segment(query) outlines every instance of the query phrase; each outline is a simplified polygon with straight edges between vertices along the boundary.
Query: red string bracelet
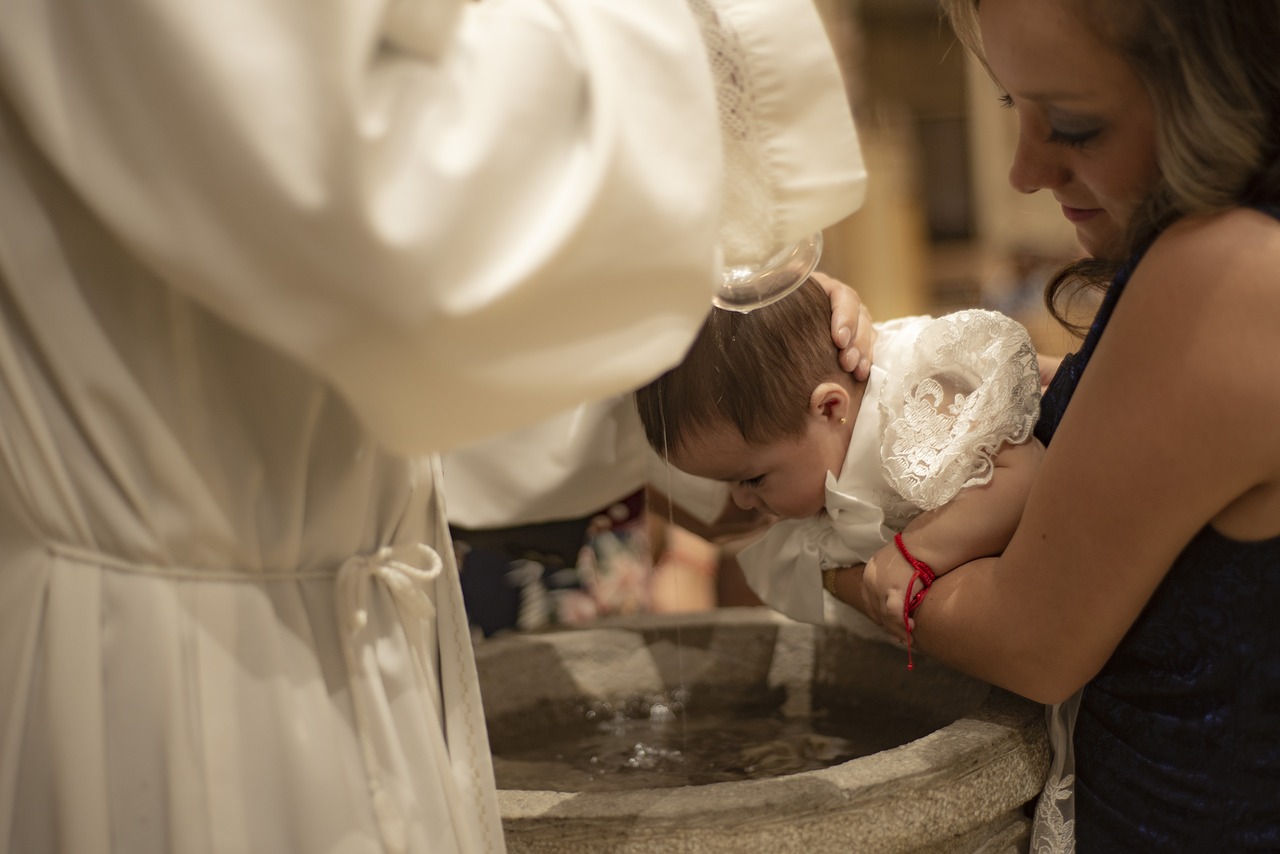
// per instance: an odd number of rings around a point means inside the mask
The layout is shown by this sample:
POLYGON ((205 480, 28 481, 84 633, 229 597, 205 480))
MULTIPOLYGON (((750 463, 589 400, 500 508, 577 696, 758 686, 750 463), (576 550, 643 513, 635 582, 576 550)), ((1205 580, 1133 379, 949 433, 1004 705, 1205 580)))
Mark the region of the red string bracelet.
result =
POLYGON ((896 533, 894 539, 895 545, 914 570, 912 577, 908 583, 904 599, 903 616, 907 637, 908 669, 913 670, 910 617, 922 603, 929 588, 936 579, 936 575, 929 565, 910 554, 903 541, 901 533, 896 533), (912 592, 918 579, 921 583, 919 591, 912 592))

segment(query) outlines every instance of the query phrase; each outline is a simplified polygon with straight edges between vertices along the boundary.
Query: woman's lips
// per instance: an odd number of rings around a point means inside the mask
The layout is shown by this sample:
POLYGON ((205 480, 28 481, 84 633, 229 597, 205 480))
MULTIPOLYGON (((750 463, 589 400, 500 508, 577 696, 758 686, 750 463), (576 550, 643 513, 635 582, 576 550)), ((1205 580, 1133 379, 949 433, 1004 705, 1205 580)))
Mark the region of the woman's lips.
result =
POLYGON ((1080 223, 1088 220, 1103 212, 1101 209, 1081 209, 1062 204, 1061 207, 1064 217, 1069 221, 1073 223, 1080 223))

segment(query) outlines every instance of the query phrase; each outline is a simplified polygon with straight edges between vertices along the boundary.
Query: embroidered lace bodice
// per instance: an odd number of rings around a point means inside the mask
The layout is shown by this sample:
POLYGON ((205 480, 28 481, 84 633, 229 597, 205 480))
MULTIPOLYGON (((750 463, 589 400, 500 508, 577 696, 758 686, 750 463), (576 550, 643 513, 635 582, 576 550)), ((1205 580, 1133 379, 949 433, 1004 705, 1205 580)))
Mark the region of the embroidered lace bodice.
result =
POLYGON ((1027 334, 1012 320, 995 312, 970 310, 947 316, 922 328, 902 372, 890 376, 879 402, 883 414, 881 452, 886 480, 895 491, 921 510, 930 510, 949 502, 962 488, 988 483, 993 475, 992 457, 1004 442, 1021 443, 1030 436, 1039 399, 1036 355, 1027 334))

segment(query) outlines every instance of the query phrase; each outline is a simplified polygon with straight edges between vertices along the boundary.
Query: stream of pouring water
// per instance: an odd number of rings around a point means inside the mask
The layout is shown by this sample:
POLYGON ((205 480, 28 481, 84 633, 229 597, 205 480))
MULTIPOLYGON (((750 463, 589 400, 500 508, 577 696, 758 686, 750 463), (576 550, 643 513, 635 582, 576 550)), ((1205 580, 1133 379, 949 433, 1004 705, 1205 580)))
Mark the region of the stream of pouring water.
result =
MULTIPOLYGON (((664 402, 660 397, 658 401, 662 435, 663 459, 665 467, 665 480, 667 520, 666 542, 670 543, 671 531, 674 526, 674 505, 670 457, 670 450, 667 434, 664 402)), ((676 643, 678 690, 678 696, 689 697, 683 669, 683 647, 681 633, 681 626, 676 623, 676 643)), ((687 752, 687 702, 678 704, 677 714, 680 727, 680 740, 682 753, 687 752)), ((689 583, 683 572, 679 579, 680 583, 689 583)), ((660 559, 655 554, 655 564, 660 559)))

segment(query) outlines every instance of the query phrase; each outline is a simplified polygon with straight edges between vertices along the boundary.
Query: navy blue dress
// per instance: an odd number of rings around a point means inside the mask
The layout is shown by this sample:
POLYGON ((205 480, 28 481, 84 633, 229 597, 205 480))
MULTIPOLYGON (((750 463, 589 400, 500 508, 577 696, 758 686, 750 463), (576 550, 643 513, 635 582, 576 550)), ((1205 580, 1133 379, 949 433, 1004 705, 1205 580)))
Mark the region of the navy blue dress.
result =
MULTIPOLYGON (((1199 852, 1280 851, 1280 537, 1256 542, 1237 542, 1206 526, 1189 542, 1103 669, 1084 689, 1075 731, 1077 847, 1079 852, 1199 852)), ((1065 359, 1044 397, 1036 436, 1048 445, 1141 253, 1115 277, 1079 353, 1065 359)), ((1274 431, 1280 442, 1280 426, 1259 424, 1257 429, 1274 431)), ((1280 377, 1268 376, 1258 381, 1278 382, 1280 377)))

